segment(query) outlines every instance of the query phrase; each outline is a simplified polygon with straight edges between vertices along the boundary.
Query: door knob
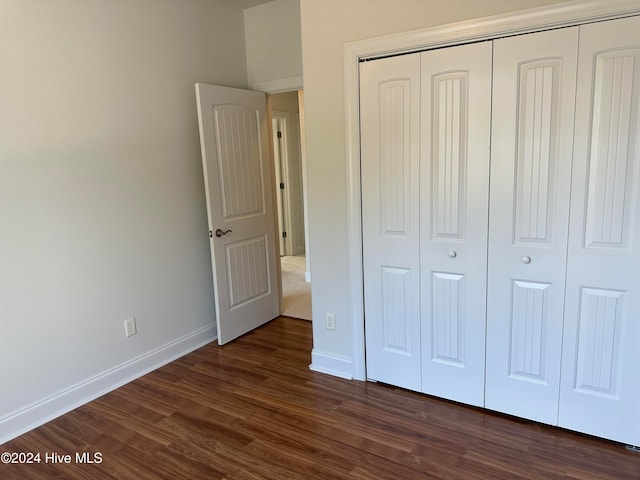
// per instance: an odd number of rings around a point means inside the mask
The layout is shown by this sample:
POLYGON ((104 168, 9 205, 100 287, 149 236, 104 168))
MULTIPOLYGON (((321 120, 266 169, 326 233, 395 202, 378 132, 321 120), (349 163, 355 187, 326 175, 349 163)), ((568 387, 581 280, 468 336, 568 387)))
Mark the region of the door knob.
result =
POLYGON ((448 252, 448 256, 451 258, 455 258, 457 256, 457 252, 454 250, 452 250, 448 252))
POLYGON ((531 257, 527 256, 523 256, 521 259, 522 263, 527 264, 531 263, 532 260, 531 257))
POLYGON ((222 237, 222 236, 232 232, 233 231, 229 229, 229 230, 224 231, 219 228, 215 231, 216 238, 217 237, 222 237))

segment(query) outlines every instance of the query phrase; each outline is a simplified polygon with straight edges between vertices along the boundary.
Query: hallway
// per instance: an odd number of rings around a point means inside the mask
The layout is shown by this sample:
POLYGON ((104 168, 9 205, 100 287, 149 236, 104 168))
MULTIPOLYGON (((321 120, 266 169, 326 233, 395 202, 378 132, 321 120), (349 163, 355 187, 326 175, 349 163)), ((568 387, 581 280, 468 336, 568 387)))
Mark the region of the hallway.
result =
POLYGON ((305 281, 305 254, 294 256, 285 256, 281 257, 283 296, 282 310, 282 315, 307 320, 312 320, 311 297, 311 284, 305 281))

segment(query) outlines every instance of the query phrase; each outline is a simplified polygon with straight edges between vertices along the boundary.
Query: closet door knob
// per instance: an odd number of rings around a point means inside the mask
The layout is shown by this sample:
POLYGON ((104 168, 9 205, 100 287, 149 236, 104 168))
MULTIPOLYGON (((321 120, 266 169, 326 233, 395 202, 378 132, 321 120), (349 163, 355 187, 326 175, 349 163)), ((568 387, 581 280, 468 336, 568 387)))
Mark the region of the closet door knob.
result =
POLYGON ((452 250, 448 252, 448 256, 451 258, 455 258, 457 256, 457 252, 453 250, 452 250))
POLYGON ((527 264, 531 263, 531 257, 527 256, 523 256, 521 260, 523 262, 521 263, 527 264))

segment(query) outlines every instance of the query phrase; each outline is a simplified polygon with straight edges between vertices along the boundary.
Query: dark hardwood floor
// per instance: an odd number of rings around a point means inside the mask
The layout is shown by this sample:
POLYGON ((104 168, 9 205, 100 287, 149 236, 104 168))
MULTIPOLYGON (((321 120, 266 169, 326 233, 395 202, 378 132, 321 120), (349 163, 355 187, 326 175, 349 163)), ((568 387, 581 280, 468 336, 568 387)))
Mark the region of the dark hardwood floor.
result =
POLYGON ((495 414, 379 384, 343 380, 310 371, 311 323, 282 317, 222 348, 213 343, 63 416, 0 447, 0 452, 41 453, 41 464, 24 465, 0 465, 0 479, 255 479, 447 479, 451 480, 552 479, 640 479, 640 455, 614 443, 495 414), (45 463, 45 454, 72 455, 71 464, 45 463), (97 463, 76 463, 76 452, 97 463))

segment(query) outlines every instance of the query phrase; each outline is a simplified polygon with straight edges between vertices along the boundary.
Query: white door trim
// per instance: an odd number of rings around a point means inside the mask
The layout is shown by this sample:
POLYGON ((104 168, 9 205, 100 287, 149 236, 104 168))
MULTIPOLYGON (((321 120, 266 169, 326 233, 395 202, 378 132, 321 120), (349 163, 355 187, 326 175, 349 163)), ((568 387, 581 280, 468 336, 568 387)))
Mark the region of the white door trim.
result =
POLYGON ((568 2, 449 24, 430 28, 347 43, 344 54, 347 174, 348 214, 349 292, 351 308, 353 379, 362 380, 366 379, 365 358, 363 290, 364 285, 362 255, 360 159, 359 104, 359 84, 358 65, 361 59, 374 58, 389 55, 490 39, 507 36, 640 14, 640 6, 637 0, 573 0, 568 2))
POLYGON ((260 82, 254 82, 249 86, 253 90, 261 91, 270 94, 286 92, 303 89, 303 76, 295 76, 260 82))
MULTIPOLYGON (((282 130, 282 142, 280 150, 280 154, 281 158, 274 158, 275 168, 280 170, 280 181, 285 184, 284 195, 279 186, 275 184, 276 194, 280 196, 282 203, 282 213, 284 216, 284 226, 287 236, 284 240, 286 255, 291 255, 294 249, 292 239, 293 232, 297 225, 293 225, 293 215, 291 214, 292 202, 290 191, 290 147, 290 136, 289 127, 291 120, 289 112, 272 110, 272 120, 279 120, 282 130), (276 165, 280 162, 280 166, 276 165)), ((278 235, 282 239, 282 231, 278 231, 278 235)))

